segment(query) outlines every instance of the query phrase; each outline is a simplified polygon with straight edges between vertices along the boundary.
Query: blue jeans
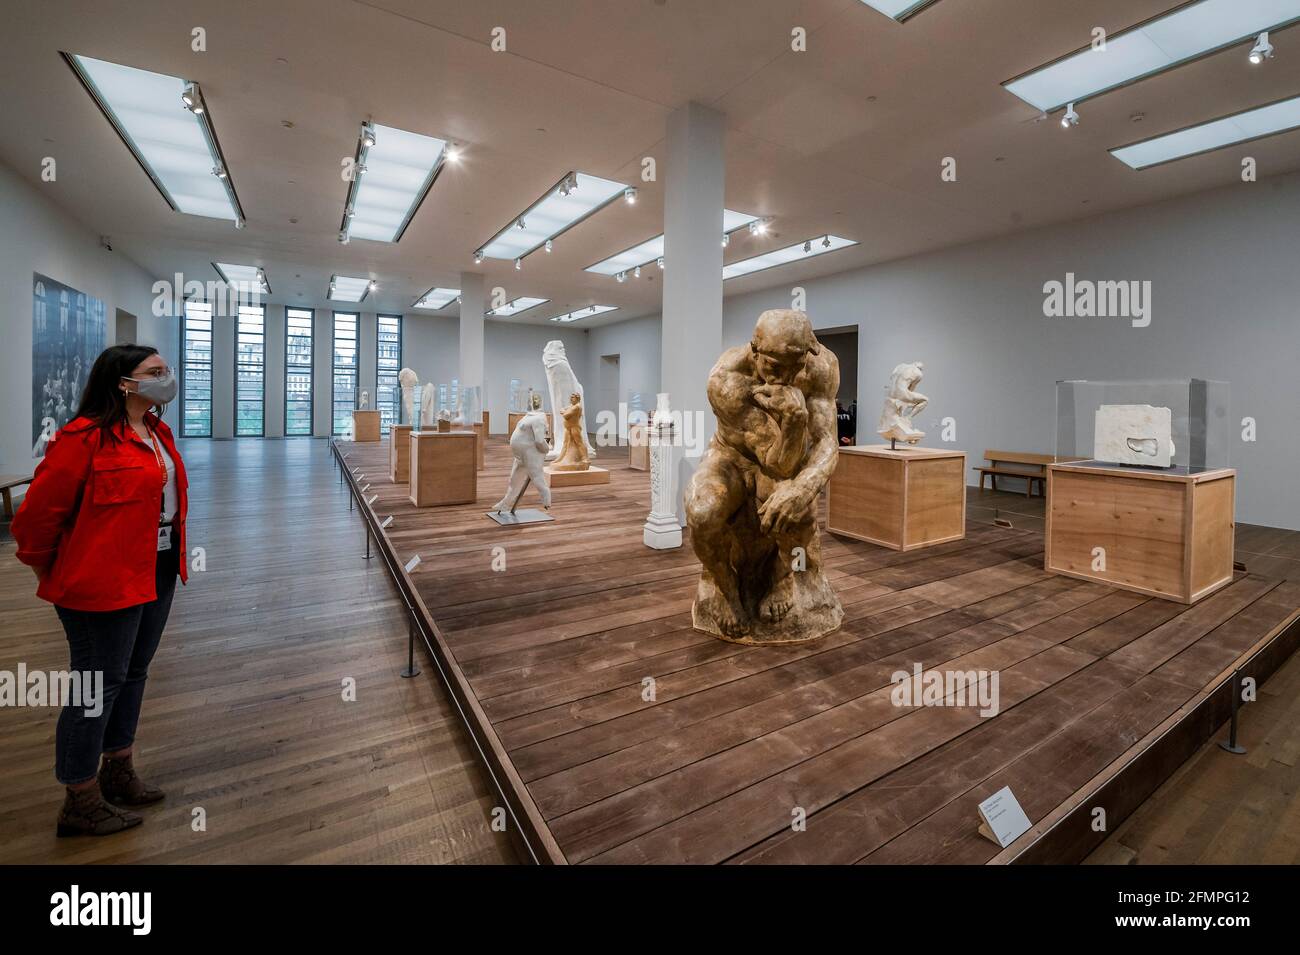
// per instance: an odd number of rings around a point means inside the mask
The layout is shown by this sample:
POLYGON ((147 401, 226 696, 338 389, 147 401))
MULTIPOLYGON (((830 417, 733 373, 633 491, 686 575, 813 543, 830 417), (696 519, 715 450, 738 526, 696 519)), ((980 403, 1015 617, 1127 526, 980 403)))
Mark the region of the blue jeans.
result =
POLYGON ((56 777, 61 784, 73 785, 89 781, 97 776, 101 754, 127 748, 134 741, 148 670, 167 621, 179 571, 179 556, 173 531, 173 548, 158 553, 156 561, 156 600, 115 611, 79 611, 55 606, 70 647, 70 670, 75 671, 103 671, 103 702, 98 716, 87 716, 85 706, 64 706, 58 720, 56 736, 56 777))

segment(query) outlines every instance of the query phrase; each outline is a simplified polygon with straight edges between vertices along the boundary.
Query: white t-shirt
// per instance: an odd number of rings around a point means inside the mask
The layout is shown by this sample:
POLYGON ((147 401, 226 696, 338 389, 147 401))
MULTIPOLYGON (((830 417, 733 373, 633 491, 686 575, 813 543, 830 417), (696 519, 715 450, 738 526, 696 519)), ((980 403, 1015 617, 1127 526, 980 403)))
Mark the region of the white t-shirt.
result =
POLYGON ((175 463, 165 447, 160 440, 158 447, 166 466, 167 478, 163 492, 162 515, 163 521, 171 521, 176 514, 178 506, 178 499, 175 463))

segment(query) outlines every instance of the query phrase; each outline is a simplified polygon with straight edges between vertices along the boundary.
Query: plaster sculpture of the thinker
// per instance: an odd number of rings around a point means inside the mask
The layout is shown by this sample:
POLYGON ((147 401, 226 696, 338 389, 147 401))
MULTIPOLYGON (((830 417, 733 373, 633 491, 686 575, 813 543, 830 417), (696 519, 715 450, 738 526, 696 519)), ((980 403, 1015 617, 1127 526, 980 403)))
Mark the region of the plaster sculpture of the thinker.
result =
POLYGON ((760 315, 750 344, 726 350, 711 371, 706 392, 719 424, 685 497, 692 545, 703 566, 692 611, 694 628, 733 642, 749 644, 797 643, 816 639, 839 628, 844 612, 823 571, 817 524, 817 501, 837 462, 837 432, 834 400, 840 383, 837 357, 818 343, 806 314, 791 310, 769 310, 760 315))

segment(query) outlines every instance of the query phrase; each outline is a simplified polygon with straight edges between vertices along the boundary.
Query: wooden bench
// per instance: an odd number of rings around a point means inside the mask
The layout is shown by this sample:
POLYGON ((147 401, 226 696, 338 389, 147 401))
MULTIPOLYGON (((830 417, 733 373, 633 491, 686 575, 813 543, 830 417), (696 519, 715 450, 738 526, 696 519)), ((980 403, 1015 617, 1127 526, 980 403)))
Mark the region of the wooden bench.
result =
POLYGON ((1040 491, 1040 495, 1045 496, 1046 465, 1057 462, 1055 455, 993 450, 986 450, 984 457, 989 461, 989 466, 972 468, 980 473, 980 489, 984 490, 986 475, 991 479, 992 490, 997 491, 997 480, 999 476, 1023 479, 1026 483, 1025 496, 1031 496, 1036 482, 1040 491))
POLYGON ((30 484, 33 478, 32 474, 24 475, 0 475, 0 495, 3 499, 3 512, 6 520, 12 520, 14 513, 12 494, 13 489, 30 484))

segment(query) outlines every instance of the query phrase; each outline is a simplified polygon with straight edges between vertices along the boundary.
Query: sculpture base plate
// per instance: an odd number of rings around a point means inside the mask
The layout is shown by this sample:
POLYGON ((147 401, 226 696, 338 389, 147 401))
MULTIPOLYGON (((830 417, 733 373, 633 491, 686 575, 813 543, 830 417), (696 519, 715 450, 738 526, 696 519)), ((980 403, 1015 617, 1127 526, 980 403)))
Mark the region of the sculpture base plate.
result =
POLYGON ((608 470, 593 465, 589 469, 581 471, 575 471, 553 470, 550 466, 546 466, 544 470, 548 477, 548 483, 551 489, 565 487, 610 484, 610 475, 608 470))
POLYGON ((519 509, 512 513, 493 511, 486 512, 486 516, 502 526, 517 526, 555 521, 554 517, 546 511, 538 509, 519 509))
POLYGON ((839 629, 843 620, 842 605, 823 575, 807 571, 796 575, 797 583, 793 598, 794 604, 783 619, 775 621, 764 620, 748 602, 744 632, 725 632, 718 622, 716 592, 702 580, 692 607, 692 628, 725 641, 744 645, 765 646, 800 644, 817 640, 839 629))
POLYGON ((680 548, 683 543, 682 530, 675 517, 671 515, 660 517, 652 515, 646 522, 643 528, 643 544, 653 549, 671 549, 680 548))

